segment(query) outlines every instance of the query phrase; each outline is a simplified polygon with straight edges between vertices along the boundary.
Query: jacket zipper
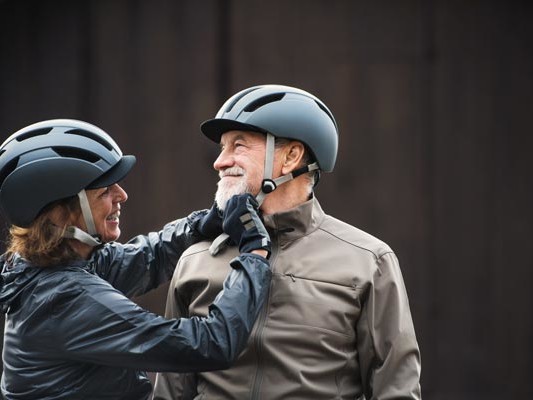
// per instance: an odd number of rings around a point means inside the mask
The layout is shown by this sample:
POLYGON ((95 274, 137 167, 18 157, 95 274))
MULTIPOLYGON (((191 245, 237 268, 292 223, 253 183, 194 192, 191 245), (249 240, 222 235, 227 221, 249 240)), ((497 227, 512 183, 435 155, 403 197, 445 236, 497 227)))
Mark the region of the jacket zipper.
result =
MULTIPOLYGON (((251 399, 255 400, 260 398, 260 390, 264 372, 262 366, 262 361, 263 343, 262 339, 271 300, 272 287, 274 280, 272 280, 270 286, 267 301, 257 322, 257 333, 255 337, 255 341, 254 346, 256 350, 256 371, 252 387, 252 394, 251 399)), ((272 251, 270 261, 271 272, 274 274, 274 267, 278 252, 278 247, 277 238, 272 234, 272 251)))

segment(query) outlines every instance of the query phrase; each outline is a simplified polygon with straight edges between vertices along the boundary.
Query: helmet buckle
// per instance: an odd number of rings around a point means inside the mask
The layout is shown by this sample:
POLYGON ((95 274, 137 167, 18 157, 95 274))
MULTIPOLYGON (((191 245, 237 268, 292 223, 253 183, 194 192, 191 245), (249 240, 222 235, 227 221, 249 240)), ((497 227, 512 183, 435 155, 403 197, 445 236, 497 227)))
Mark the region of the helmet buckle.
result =
POLYGON ((267 194, 272 192, 277 188, 277 184, 271 179, 264 179, 262 182, 262 191, 267 194))

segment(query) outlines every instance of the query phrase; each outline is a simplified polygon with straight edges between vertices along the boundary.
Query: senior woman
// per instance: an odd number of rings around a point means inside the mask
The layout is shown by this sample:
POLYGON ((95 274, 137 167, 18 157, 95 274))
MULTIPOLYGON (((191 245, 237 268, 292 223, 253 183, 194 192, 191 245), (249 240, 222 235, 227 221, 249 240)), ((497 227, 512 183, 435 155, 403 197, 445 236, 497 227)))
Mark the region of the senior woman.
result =
POLYGON ((222 221, 214 209, 193 213, 186 218, 170 222, 160 232, 137 236, 125 244, 115 243, 120 234, 119 220, 122 205, 127 199, 127 194, 118 183, 130 170, 135 162, 134 156, 125 156, 110 136, 96 126, 77 120, 50 120, 31 125, 10 136, 0 147, 0 205, 5 217, 11 224, 7 252, 1 257, 0 304, 6 316, 3 362, 2 392, 6 399, 148 399, 152 387, 144 371, 171 371, 182 372, 226 368, 239 354, 246 342, 267 291, 271 275, 266 257, 270 249, 269 238, 257 214, 257 206, 249 195, 236 196, 229 201, 230 210, 225 212, 223 226, 234 242, 240 243, 241 255, 232 261, 233 268, 222 291, 211 306, 209 317, 168 320, 144 310, 127 298, 146 292, 169 280, 179 257, 187 247, 211 234, 215 237, 221 229, 222 221), (251 219, 253 224, 243 225, 251 219))

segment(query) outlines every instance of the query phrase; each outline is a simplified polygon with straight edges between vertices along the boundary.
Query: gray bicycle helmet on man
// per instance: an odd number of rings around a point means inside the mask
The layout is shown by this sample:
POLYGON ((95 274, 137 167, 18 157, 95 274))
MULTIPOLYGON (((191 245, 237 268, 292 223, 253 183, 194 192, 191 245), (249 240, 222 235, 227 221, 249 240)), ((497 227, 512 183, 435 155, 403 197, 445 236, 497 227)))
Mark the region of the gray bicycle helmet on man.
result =
MULTIPOLYGON (((263 177, 261 190, 255 197, 260 205, 267 194, 275 190, 279 185, 289 181, 303 174, 314 171, 317 175, 322 171, 331 173, 335 164, 338 147, 338 127, 333 115, 327 106, 315 96, 301 89, 280 85, 261 85, 248 88, 239 92, 228 99, 219 110, 215 117, 202 123, 201 128, 203 134, 216 143, 220 142, 223 133, 234 130, 259 132, 266 134, 266 148, 263 177), (288 174, 273 179, 272 175, 276 138, 295 140, 302 142, 306 147, 314 161, 288 174)), ((213 243, 210 248, 211 254, 216 255, 227 240, 227 235, 222 234, 213 243)))
POLYGON ((261 193, 257 196, 260 203, 266 194, 274 190, 278 185, 306 172, 315 171, 331 172, 335 164, 338 146, 338 129, 337 124, 332 113, 324 103, 315 96, 303 90, 292 87, 280 85, 260 85, 243 90, 229 98, 220 109, 214 118, 206 121, 201 126, 202 132, 210 139, 218 143, 222 134, 232 130, 252 131, 266 134, 267 142, 264 177, 261 193), (315 162, 288 175, 272 180, 272 168, 275 138, 282 138, 300 141, 305 144, 315 162))
POLYGON ((78 196, 87 228, 85 232, 76 227, 68 227, 64 237, 74 238, 92 246, 101 244, 96 232, 92 215, 86 195, 85 190, 109 186, 123 179, 135 164, 135 156, 124 155, 113 139, 101 129, 91 124, 81 121, 69 119, 55 119, 41 122, 30 125, 14 133, 0 147, 0 205, 3 214, 9 223, 22 227, 28 227, 46 206, 56 201, 73 196, 78 196))

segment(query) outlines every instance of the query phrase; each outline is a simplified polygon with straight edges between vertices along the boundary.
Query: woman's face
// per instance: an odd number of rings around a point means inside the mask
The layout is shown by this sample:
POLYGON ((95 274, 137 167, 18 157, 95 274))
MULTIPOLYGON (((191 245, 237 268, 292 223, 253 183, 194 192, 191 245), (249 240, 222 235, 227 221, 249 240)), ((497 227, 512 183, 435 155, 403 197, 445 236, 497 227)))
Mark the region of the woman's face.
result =
MULTIPOLYGON (((121 204, 127 200, 128 196, 122 187, 117 184, 114 184, 108 187, 90 190, 86 190, 87 196, 91 209, 97 233, 103 242, 108 242, 117 240, 121 234, 119 223, 121 204)), ((82 215, 77 225, 86 230, 85 222, 82 215)))

